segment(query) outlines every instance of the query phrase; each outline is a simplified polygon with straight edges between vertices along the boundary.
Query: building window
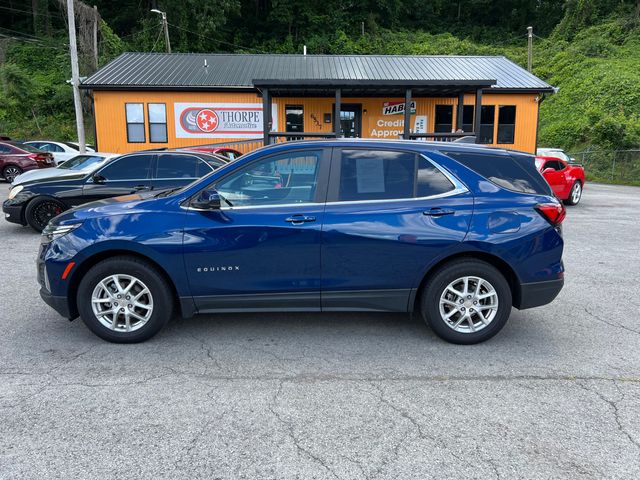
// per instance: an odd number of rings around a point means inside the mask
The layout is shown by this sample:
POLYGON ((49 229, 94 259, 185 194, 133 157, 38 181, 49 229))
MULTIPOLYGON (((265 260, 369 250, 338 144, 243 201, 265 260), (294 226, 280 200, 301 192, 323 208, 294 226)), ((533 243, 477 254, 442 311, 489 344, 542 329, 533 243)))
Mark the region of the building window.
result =
POLYGON ((464 105, 463 108, 463 123, 462 127, 464 132, 473 132, 474 114, 474 105, 464 105))
POLYGON ((167 133, 166 110, 166 105, 163 103, 150 103, 146 106, 148 107, 149 131, 149 138, 151 143, 167 143, 167 133))
POLYGON ((453 121, 453 105, 435 105, 435 133, 449 133, 452 131, 453 121))
POLYGON ((516 106, 499 106, 498 121, 497 144, 514 144, 515 129, 516 106))
POLYGON ((492 105, 488 106, 484 105, 481 109, 480 132, 480 144, 492 144, 493 140, 495 117, 495 106, 492 105))
POLYGON ((127 139, 128 143, 144 143, 146 140, 145 134, 144 113, 143 103, 125 103, 127 130, 127 139))

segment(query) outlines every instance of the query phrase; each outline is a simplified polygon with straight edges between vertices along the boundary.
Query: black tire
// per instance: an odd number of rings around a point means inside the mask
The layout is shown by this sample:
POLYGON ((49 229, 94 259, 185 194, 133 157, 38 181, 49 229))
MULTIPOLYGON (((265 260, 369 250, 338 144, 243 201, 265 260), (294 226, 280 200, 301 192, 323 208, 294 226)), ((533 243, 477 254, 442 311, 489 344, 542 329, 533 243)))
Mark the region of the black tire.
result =
POLYGON ((115 343, 136 343, 146 341, 158 333, 170 319, 174 310, 174 296, 170 286, 162 274, 150 263, 140 258, 128 256, 118 256, 100 262, 94 266, 85 274, 80 283, 77 294, 77 303, 80 316, 89 329, 98 336, 105 340, 115 343), (98 284, 111 275, 128 275, 140 280, 149 289, 153 302, 153 308, 147 321, 139 329, 132 331, 114 331, 103 324, 97 317, 92 308, 92 295, 98 284))
POLYGON ((15 178, 22 173, 23 173, 23 170, 19 167, 15 165, 6 165, 2 171, 3 177, 8 183, 12 183, 15 178))
POLYGON ((490 264, 476 259, 459 259, 446 264, 438 268, 428 279, 420 300, 421 312, 423 318, 437 336, 451 343, 468 345, 479 343, 487 340, 497 334, 505 325, 509 317, 512 306, 512 295, 508 282, 499 270, 490 264), (451 282, 466 276, 479 277, 491 284, 496 292, 498 301, 498 307, 492 319, 487 325, 475 332, 460 332, 453 329, 443 318, 440 312, 440 298, 451 282))
POLYGON ((53 197, 45 196, 39 196, 31 200, 30 200, 25 209, 25 219, 29 226, 38 232, 41 232, 52 218, 68 209, 63 203, 53 197))
POLYGON ((576 180, 572 186, 570 192, 569 196, 564 202, 566 205, 573 206, 577 205, 580 201, 582 196, 582 183, 578 180, 576 180), (575 189, 578 188, 579 190, 579 194, 577 195, 577 199, 575 199, 574 194, 574 189, 575 189))

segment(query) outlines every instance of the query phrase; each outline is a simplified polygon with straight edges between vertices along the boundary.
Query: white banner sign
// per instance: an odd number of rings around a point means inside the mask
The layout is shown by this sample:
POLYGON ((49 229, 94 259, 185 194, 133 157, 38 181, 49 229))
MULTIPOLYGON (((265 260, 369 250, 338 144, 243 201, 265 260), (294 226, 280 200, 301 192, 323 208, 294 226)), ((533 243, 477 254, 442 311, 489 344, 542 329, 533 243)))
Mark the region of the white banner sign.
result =
MULTIPOLYGON (((176 138, 261 138, 263 134, 263 111, 261 103, 174 103, 176 138)), ((272 131, 277 131, 277 107, 274 103, 272 107, 272 131)))

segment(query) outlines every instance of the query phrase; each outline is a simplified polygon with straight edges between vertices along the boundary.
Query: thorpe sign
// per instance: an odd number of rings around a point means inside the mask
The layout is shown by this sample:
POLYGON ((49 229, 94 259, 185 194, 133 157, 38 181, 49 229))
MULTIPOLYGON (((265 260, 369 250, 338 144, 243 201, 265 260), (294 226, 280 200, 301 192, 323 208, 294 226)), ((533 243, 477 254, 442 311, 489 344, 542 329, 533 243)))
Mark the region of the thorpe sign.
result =
MULTIPOLYGON (((174 103, 176 138, 261 138, 263 134, 263 111, 261 103, 174 103)), ((272 104, 272 130, 277 132, 277 106, 272 104)))

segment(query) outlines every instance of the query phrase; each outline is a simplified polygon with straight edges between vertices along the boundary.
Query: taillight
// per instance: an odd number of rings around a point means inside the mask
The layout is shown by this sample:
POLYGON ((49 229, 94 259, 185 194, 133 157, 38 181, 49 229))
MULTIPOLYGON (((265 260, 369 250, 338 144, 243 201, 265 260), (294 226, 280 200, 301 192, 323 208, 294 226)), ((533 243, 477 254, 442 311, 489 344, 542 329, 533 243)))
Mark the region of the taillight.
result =
POLYGON ((566 214, 566 209, 562 203, 547 203, 545 204, 540 204, 536 205, 535 209, 553 226, 557 226, 561 224, 565 218, 566 214))

